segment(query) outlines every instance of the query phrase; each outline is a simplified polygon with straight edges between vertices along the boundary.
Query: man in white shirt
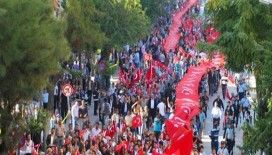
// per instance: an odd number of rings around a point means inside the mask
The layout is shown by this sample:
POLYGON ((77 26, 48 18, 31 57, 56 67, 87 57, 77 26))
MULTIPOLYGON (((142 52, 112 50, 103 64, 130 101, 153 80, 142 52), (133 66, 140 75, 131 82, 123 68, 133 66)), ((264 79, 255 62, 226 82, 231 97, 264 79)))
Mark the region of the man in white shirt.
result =
POLYGON ((157 106, 157 107, 159 110, 160 115, 164 118, 165 116, 166 106, 164 102, 162 100, 157 106))
POLYGON ((76 125, 79 117, 79 106, 77 100, 71 108, 72 123, 72 127, 73 131, 75 127, 75 123, 76 125))
POLYGON ((221 109, 217 106, 217 102, 215 102, 215 104, 213 108, 212 109, 212 113, 211 111, 213 120, 213 125, 217 125, 217 127, 220 123, 220 118, 221 120, 222 113, 221 109))
POLYGON ((102 130, 99 128, 99 123, 98 121, 93 129, 92 127, 91 136, 94 137, 95 137, 100 134, 102 130))

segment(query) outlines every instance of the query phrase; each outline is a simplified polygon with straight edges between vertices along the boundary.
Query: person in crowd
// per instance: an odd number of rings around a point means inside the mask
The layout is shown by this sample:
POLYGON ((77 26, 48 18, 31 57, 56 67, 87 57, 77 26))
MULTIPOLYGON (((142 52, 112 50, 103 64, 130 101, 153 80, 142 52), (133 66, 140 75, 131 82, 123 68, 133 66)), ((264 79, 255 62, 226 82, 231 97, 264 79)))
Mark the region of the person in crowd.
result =
POLYGON ((86 122, 88 118, 88 110, 87 103, 84 102, 84 100, 81 101, 81 106, 79 108, 79 118, 81 121, 79 122, 86 122))
POLYGON ((206 155, 204 151, 204 146, 202 144, 198 150, 198 155, 206 155))
POLYGON ((156 116, 157 102, 156 98, 155 100, 153 93, 150 97, 150 99, 149 99, 147 104, 149 113, 152 119, 152 122, 156 116))
POLYGON ((224 106, 223 102, 220 97, 220 95, 216 96, 218 97, 213 101, 213 106, 214 106, 216 102, 217 104, 217 106, 224 111, 224 106))
POLYGON ((215 148, 212 148, 212 154, 210 155, 217 155, 217 153, 215 148))
POLYGON ((230 116, 233 121, 234 115, 234 107, 232 103, 230 102, 232 101, 228 101, 227 104, 225 111, 225 115, 227 112, 229 117, 230 116))
POLYGON ((213 125, 220 125, 220 121, 222 116, 222 112, 220 108, 217 106, 217 102, 215 102, 215 104, 213 108, 212 109, 212 113, 211 111, 213 121, 213 125))
POLYGON ((234 115, 234 119, 236 127, 237 128, 239 122, 241 109, 242 108, 239 101, 239 97, 237 94, 233 99, 233 103, 234 115))
POLYGON ((218 155, 229 155, 228 150, 226 147, 226 142, 225 141, 221 141, 221 143, 220 147, 217 152, 218 155))
POLYGON ((94 114, 95 116, 99 113, 97 113, 99 104, 99 96, 100 98, 99 92, 97 87, 96 86, 93 92, 93 96, 94 106, 94 114))
POLYGON ((166 106, 164 102, 163 101, 162 99, 161 101, 157 106, 159 114, 163 117, 161 118, 164 118, 166 114, 166 106))
POLYGON ((153 124, 154 128, 154 130, 153 128, 155 135, 156 139, 158 140, 161 134, 162 128, 162 121, 161 114, 159 113, 157 113, 157 115, 154 120, 154 126, 153 124))
POLYGON ((242 107, 243 116, 243 120, 245 117, 245 113, 248 112, 249 112, 251 105, 250 101, 248 100, 247 96, 245 96, 241 99, 240 103, 242 107))
POLYGON ((200 111, 199 118, 200 126, 199 135, 200 139, 202 136, 203 130, 205 127, 205 123, 206 117, 204 111, 201 109, 200 108, 201 113, 200 111))
POLYGON ((68 101, 66 96, 62 93, 61 94, 61 109, 60 107, 61 111, 60 114, 61 112, 61 118, 63 118, 63 119, 67 116, 68 110, 68 102, 67 104, 68 101))
POLYGON ((93 126, 91 133, 91 137, 97 137, 102 131, 100 127, 100 123, 98 122, 97 121, 94 127, 93 126))
POLYGON ((217 68, 214 72, 216 81, 215 82, 215 93, 219 92, 218 91, 219 86, 220 84, 221 76, 220 72, 220 68, 217 68))
POLYGON ((75 128, 75 126, 78 122, 79 114, 79 102, 77 101, 75 102, 74 102, 73 106, 71 108, 71 113, 72 121, 71 119, 72 123, 72 127, 74 131, 75 128))
POLYGON ((219 135, 219 129, 216 124, 212 126, 214 127, 213 128, 210 132, 209 136, 211 139, 211 145, 212 151, 214 148, 216 153, 217 152, 219 145, 218 147, 219 143, 218 141, 219 135))
POLYGON ((125 123, 127 127, 131 128, 132 126, 133 114, 132 116, 131 111, 128 111, 127 115, 125 117, 125 123))
POLYGON ((239 100, 241 100, 245 97, 247 88, 246 89, 246 85, 244 81, 243 80, 239 80, 238 87, 237 85, 238 88, 239 100))
POLYGON ((252 122, 252 116, 250 115, 250 111, 246 111, 245 114, 245 122, 249 124, 253 123, 252 122))
POLYGON ((24 145, 20 150, 20 154, 29 155, 31 155, 34 150, 34 143, 31 138, 31 134, 29 133, 26 134, 26 138, 24 144, 24 145))
POLYGON ((54 88, 54 112, 57 108, 59 111, 59 88, 57 83, 54 88))
POLYGON ((209 98, 207 94, 206 89, 202 95, 201 93, 201 99, 200 99, 202 111, 204 112, 205 116, 206 118, 207 116, 208 104, 207 104, 209 100, 209 98))
POLYGON ((59 147, 63 146, 64 142, 65 134, 65 130, 64 123, 63 125, 61 118, 58 122, 57 126, 56 127, 56 134, 57 138, 56 139, 57 147, 59 147))
POLYGON ((224 100, 225 100, 227 88, 228 80, 227 74, 226 74, 221 78, 221 82, 222 94, 224 100))
POLYGON ((104 101, 102 105, 102 110, 100 111, 102 111, 101 115, 103 116, 101 118, 103 119, 101 121, 103 125, 108 125, 108 121, 111 113, 111 108, 110 103, 109 103, 107 98, 104 98, 104 101))
POLYGON ((235 124, 231 123, 229 124, 228 125, 226 131, 225 140, 226 138, 226 144, 228 151, 229 154, 232 155, 233 155, 233 148, 235 144, 235 136, 234 125, 235 124))
MULTIPOLYGON (((83 72, 85 78, 79 79, 67 78, 75 88, 76 93, 69 98, 73 103, 75 99, 87 100, 93 108, 94 117, 90 117, 85 115, 90 107, 83 104, 79 107, 78 114, 79 118, 86 116, 86 118, 69 124, 67 130, 60 118, 55 127, 55 134, 53 134, 53 128, 47 144, 51 142, 52 137, 57 137, 52 142, 56 147, 51 147, 47 154, 95 154, 99 155, 118 154, 163 154, 167 146, 171 144, 169 135, 167 135, 167 130, 165 121, 174 117, 176 112, 180 112, 175 109, 175 103, 176 95, 175 88, 190 66, 195 65, 200 65, 200 59, 197 55, 198 51, 193 48, 202 36, 200 27, 203 26, 189 16, 194 12, 198 13, 198 6, 194 6, 186 14, 181 21, 183 26, 180 28, 182 35, 180 42, 181 46, 171 50, 170 52, 164 50, 163 43, 169 31, 167 30, 172 22, 170 17, 160 17, 155 27, 153 34, 142 40, 133 46, 128 45, 125 50, 118 52, 119 69, 123 72, 116 85, 111 85, 109 89, 104 88, 104 81, 101 80, 101 76, 97 74, 90 86, 89 73, 83 72), (134 82, 134 71, 137 69, 142 70, 143 74, 139 81, 134 82), (180 64, 177 70, 182 71, 181 75, 176 75, 174 70, 176 63, 180 64), (146 54, 150 56, 149 60, 143 60, 146 54), (147 75, 150 69, 152 77, 148 79, 147 75), (137 123, 134 119, 137 115, 140 121, 137 123), (192 23, 192 26, 185 26, 187 22, 192 23), (93 125, 92 122, 100 121, 93 125), (190 59, 188 53, 192 54, 190 59), (158 64, 166 66, 159 66, 158 64), (158 62, 157 64, 152 62, 158 62), (93 101, 94 105, 91 105, 93 101)), ((205 78, 203 78, 200 93, 204 93, 205 106, 200 106, 203 108, 193 125, 196 130, 194 137, 195 148, 196 152, 203 154, 203 144, 200 138, 204 123, 208 100, 206 90, 205 78)), ((220 107, 224 109, 223 104, 215 108, 212 114, 214 120, 215 128, 211 131, 212 147, 218 149, 218 137, 219 131, 218 127, 222 113, 220 107)), ((218 70, 213 69, 211 79, 213 80, 208 80, 211 86, 210 93, 215 94, 219 85, 218 70)), ((77 54, 75 64, 70 65, 73 69, 80 70, 87 67, 86 62, 80 62, 77 54)), ((61 118, 65 118, 68 109, 63 113, 65 108, 63 104, 67 104, 67 98, 62 93, 60 113, 61 113, 61 118)), ((72 106, 71 113, 74 121, 77 115, 72 113, 76 108, 72 106)), ((110 56, 110 62, 117 61, 110 56)), ((177 0, 180 4, 181 0, 177 0)))
POLYGON ((42 96, 42 100, 44 109, 47 109, 49 98, 49 94, 46 89, 45 91, 44 89, 42 96))
POLYGON ((57 138, 55 131, 55 128, 52 128, 50 134, 47 136, 46 141, 46 145, 49 146, 56 146, 57 144, 56 138, 57 138))
POLYGON ((213 96, 212 95, 214 94, 215 90, 215 85, 216 79, 214 73, 213 69, 212 71, 211 69, 208 73, 208 81, 209 91, 209 95, 213 96))

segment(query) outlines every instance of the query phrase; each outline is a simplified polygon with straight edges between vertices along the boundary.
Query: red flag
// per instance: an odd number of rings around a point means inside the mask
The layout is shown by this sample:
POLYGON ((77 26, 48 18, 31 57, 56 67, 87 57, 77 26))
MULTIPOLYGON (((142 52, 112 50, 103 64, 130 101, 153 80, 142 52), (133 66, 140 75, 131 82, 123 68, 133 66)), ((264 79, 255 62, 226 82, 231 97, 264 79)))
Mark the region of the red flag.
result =
POLYGON ((113 138, 116 131, 116 127, 117 126, 113 125, 108 129, 107 128, 106 135, 107 136, 108 136, 112 138, 113 138))
POLYGON ((186 127, 187 123, 187 122, 184 121, 178 117, 175 116, 171 119, 166 121, 166 133, 169 137, 170 139, 175 140, 178 138, 179 134, 181 134, 187 131, 186 127))
POLYGON ((185 133, 179 136, 181 137, 176 141, 171 141, 170 149, 169 147, 166 152, 173 153, 168 155, 176 155, 178 154, 174 154, 179 151, 179 155, 190 155, 193 148, 193 135, 192 130, 190 130, 185 133))
POLYGON ((142 146, 138 152, 138 155, 144 155, 144 152, 142 146))
POLYGON ((127 78, 126 74, 124 70, 120 69, 119 74, 119 76, 120 82, 125 83, 127 83, 127 78))
POLYGON ((128 147, 128 145, 126 141, 123 141, 115 147, 115 151, 119 153, 122 151, 122 147, 123 148, 127 149, 128 147))
POLYGON ((135 85, 134 84, 139 82, 142 78, 142 70, 140 69, 138 69, 135 74, 134 73, 133 79, 131 83, 131 85, 135 85))
POLYGON ((118 153, 120 153, 122 150, 123 146, 122 142, 121 144, 119 144, 115 147, 115 151, 118 153))
POLYGON ((193 133, 191 129, 184 137, 183 140, 182 145, 179 146, 183 146, 182 150, 181 151, 182 155, 190 155, 193 149, 193 133))
POLYGON ((141 116, 139 115, 135 115, 133 118, 132 123, 132 127, 135 128, 136 128, 142 125, 142 123, 141 116))
POLYGON ((152 62, 152 60, 149 68, 146 74, 146 83, 150 82, 150 80, 151 82, 154 77, 154 70, 152 62))
POLYGON ((159 61, 152 61, 154 62, 154 66, 156 66, 160 68, 161 68, 169 73, 172 73, 172 69, 171 71, 166 65, 159 61))

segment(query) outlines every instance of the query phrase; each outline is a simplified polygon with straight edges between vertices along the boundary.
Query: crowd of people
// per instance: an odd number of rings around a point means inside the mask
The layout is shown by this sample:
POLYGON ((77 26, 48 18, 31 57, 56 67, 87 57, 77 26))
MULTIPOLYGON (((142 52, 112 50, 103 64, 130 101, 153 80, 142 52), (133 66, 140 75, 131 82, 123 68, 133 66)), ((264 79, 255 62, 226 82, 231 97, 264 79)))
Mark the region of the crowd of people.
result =
MULTIPOLYGON (((189 9, 184 16, 180 20, 182 25, 179 30, 180 36, 180 41, 176 48, 169 51, 164 50, 164 42, 168 35, 170 26, 172 22, 171 14, 179 10, 184 9, 188 2, 183 0, 176 0, 176 2, 166 7, 167 12, 170 14, 159 18, 157 24, 155 25, 151 35, 141 40, 133 46, 126 45, 123 50, 118 53, 114 52, 110 54, 110 61, 115 62, 119 62, 119 82, 111 84, 107 90, 103 89, 98 77, 92 80, 90 78, 90 73, 91 69, 89 60, 82 63, 76 58, 72 64, 66 64, 67 68, 75 71, 82 70, 84 75, 82 79, 72 78, 70 74, 66 74, 57 84, 54 89, 54 111, 50 123, 50 131, 42 143, 46 145, 46 154, 72 155, 87 154, 103 155, 112 154, 118 154, 122 155, 131 154, 139 155, 150 154, 161 155, 170 144, 170 140, 165 131, 165 120, 172 118, 175 110, 175 87, 185 74, 188 68, 193 65, 197 65, 205 56, 201 55, 195 48, 197 41, 205 39, 202 20, 193 18, 191 14, 199 14, 200 10, 200 4, 199 2, 189 9), (69 83, 75 87, 76 93, 74 96, 68 99, 61 91, 61 86, 65 83, 69 83)), ((213 129, 210 136, 212 141, 212 150, 221 155, 222 149, 218 144, 219 125, 224 116, 224 136, 227 141, 220 144, 231 154, 234 144, 234 126, 238 124, 240 117, 241 108, 245 119, 249 118, 250 103, 245 95, 247 89, 244 83, 238 83, 238 91, 239 97, 233 96, 230 98, 226 107, 220 97, 215 100, 211 114, 213 119, 213 129)), ((203 76, 199 89, 201 110, 199 115, 194 118, 192 125, 194 132, 194 150, 195 154, 203 155, 204 147, 201 141, 201 138, 207 116, 209 97, 217 93, 221 83, 224 102, 227 97, 227 79, 220 73, 220 69, 212 68, 207 75, 203 76)), ((32 153, 35 144, 31 140, 31 134, 26 134, 26 143, 21 148, 21 152, 28 153, 32 153)), ((44 92, 47 99, 46 106, 48 102, 48 93, 44 92)), ((223 155, 227 155, 225 152, 223 149, 223 155)))
MULTIPOLYGON (((249 89, 244 79, 239 79, 236 83, 237 88, 237 92, 229 94, 227 88, 224 86, 229 82, 225 77, 221 77, 216 83, 220 83, 221 85, 223 96, 222 94, 223 99, 220 98, 220 94, 213 102, 213 106, 212 109, 211 114, 213 121, 213 127, 210 133, 211 143, 211 149, 218 154, 227 155, 234 154, 233 150, 235 145, 235 130, 238 126, 238 124, 242 124, 242 122, 250 124, 252 123, 252 117, 250 111, 251 106, 253 102, 249 94, 249 89), (223 122, 222 131, 223 129, 223 139, 221 142, 219 148, 219 141, 220 123, 223 122)), ((214 89, 215 93, 218 89, 218 87, 210 87, 214 89)), ((220 75, 225 75, 224 73, 220 75)))

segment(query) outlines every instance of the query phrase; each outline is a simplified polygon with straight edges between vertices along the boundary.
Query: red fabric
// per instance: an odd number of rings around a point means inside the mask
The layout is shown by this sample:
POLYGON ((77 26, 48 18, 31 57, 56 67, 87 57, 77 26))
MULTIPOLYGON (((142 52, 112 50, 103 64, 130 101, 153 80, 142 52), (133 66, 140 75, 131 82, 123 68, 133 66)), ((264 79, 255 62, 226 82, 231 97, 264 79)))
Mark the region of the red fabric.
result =
POLYGON ((216 42, 220 35, 220 33, 214 28, 210 26, 206 29, 207 42, 211 44, 215 42, 216 42))
POLYGON ((185 13, 198 1, 196 0, 190 0, 185 7, 184 7, 179 11, 173 15, 173 20, 171 25, 169 29, 169 34, 165 40, 164 44, 163 46, 165 51, 168 52, 172 49, 174 50, 175 48, 178 44, 180 37, 179 30, 179 26, 180 28, 181 24, 180 20, 185 13))
POLYGON ((180 149, 174 149, 170 147, 171 148, 167 148, 165 151, 164 155, 181 155, 181 153, 180 149))
POLYGON ((154 75, 155 70, 154 70, 152 62, 151 62, 150 66, 146 74, 146 81, 148 84, 151 80, 152 82, 152 78, 153 80, 155 73, 154 75))
POLYGON ((120 82, 125 83, 126 83, 127 79, 128 81, 126 74, 124 70, 120 69, 119 74, 119 76, 120 82))
POLYGON ((121 142, 121 143, 116 146, 115 151, 119 153, 122 151, 122 147, 123 148, 127 149, 128 147, 128 142, 124 141, 121 142))
POLYGON ((135 128, 136 128, 142 125, 142 123, 141 116, 139 115, 135 115, 133 118, 132 123, 132 127, 135 128))
POLYGON ((235 78, 231 75, 229 75, 228 78, 232 84, 235 84, 235 78))
POLYGON ((114 137, 114 135, 117 130, 116 131, 116 127, 117 126, 113 125, 106 131, 106 136, 108 136, 112 138, 114 137))
POLYGON ((179 136, 181 137, 178 140, 178 141, 171 143, 170 147, 167 149, 165 154, 174 155, 190 155, 193 148, 193 138, 192 134, 193 136, 192 130, 190 130, 185 133, 179 136), (177 154, 178 153, 180 154, 177 154))
POLYGON ((153 65, 163 69, 164 70, 169 72, 170 74, 172 72, 166 65, 159 61, 153 61, 153 65))
POLYGON ((131 83, 131 85, 135 85, 134 84, 139 82, 141 80, 142 74, 142 70, 140 69, 138 69, 135 74, 131 83))
POLYGON ((138 155, 144 155, 144 153, 143 148, 140 148, 139 152, 138 150, 138 155))
POLYGON ((187 122, 186 122, 180 118, 176 116, 175 116, 171 119, 166 121, 165 125, 167 126, 166 130, 166 134, 170 137, 168 138, 175 140, 176 137, 177 139, 177 133, 179 129, 183 130, 184 131, 188 130, 186 128, 187 122))

